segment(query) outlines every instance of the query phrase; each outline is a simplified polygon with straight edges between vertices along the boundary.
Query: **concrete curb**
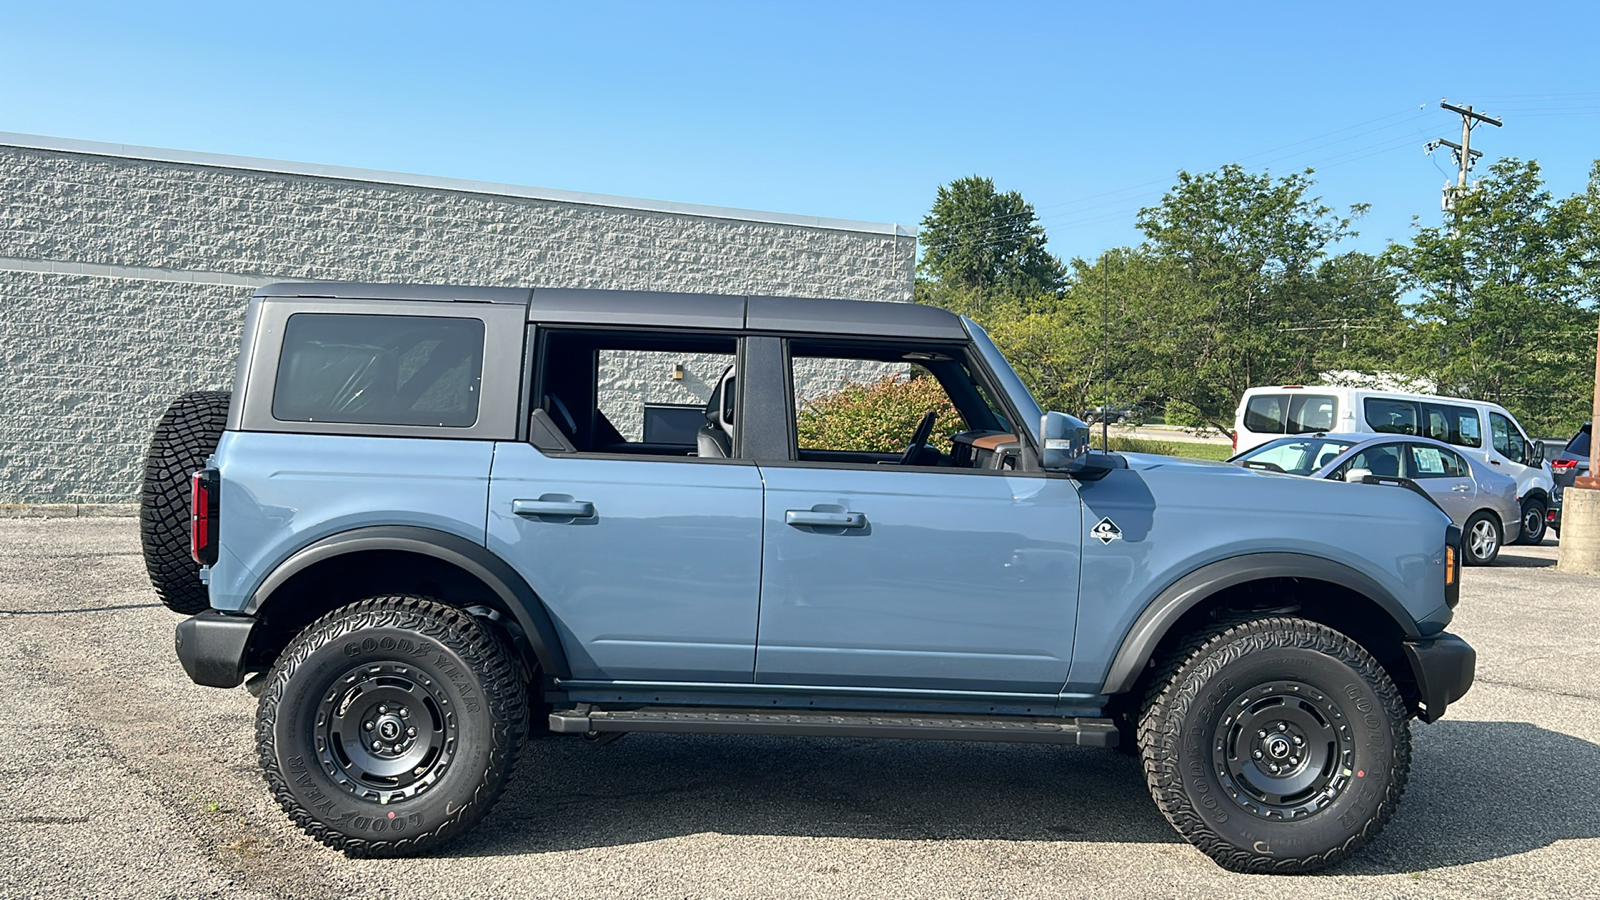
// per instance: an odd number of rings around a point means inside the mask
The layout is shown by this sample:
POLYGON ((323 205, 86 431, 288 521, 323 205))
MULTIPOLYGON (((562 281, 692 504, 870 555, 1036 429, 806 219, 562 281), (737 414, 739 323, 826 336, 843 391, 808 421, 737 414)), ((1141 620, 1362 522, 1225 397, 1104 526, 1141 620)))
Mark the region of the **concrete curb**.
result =
POLYGON ((139 508, 137 503, 0 503, 0 518, 64 518, 87 517, 136 517, 139 508))

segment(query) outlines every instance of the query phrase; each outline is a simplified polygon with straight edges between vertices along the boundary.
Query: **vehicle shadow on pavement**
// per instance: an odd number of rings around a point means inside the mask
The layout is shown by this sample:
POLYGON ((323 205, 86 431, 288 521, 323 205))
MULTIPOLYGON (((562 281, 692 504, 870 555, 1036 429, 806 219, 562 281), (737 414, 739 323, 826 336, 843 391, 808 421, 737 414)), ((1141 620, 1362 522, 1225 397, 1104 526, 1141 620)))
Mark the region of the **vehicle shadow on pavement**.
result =
POLYGON ((611 745, 595 747, 573 739, 539 739, 528 744, 507 795, 473 836, 452 848, 460 855, 510 855, 625 845, 699 833, 914 840, 1111 841, 1170 844, 1181 840, 1153 806, 1137 761, 1111 751, 1044 745, 681 735, 631 735, 611 745))
POLYGON ((1410 783, 1397 814, 1374 844, 1334 870, 1337 874, 1385 874, 1411 872, 1493 860, 1543 848, 1559 841, 1600 838, 1600 745, 1527 723, 1445 720, 1429 726, 1413 724, 1415 753, 1410 783))
POLYGON ((1533 556, 1516 555, 1511 553, 1502 552, 1492 564, 1493 568, 1538 568, 1553 567, 1558 564, 1558 559, 1533 556))

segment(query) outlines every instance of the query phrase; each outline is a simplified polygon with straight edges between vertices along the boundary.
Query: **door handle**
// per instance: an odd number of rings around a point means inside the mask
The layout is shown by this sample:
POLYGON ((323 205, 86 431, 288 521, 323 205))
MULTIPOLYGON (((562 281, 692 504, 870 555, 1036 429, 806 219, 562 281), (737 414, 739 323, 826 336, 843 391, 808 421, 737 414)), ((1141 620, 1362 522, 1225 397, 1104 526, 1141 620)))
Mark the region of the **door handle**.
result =
POLYGON ((1500 460, 1490 459, 1489 462, 1492 465, 1498 466, 1501 465, 1500 460))
POLYGON ((785 514, 786 524, 793 526, 837 527, 842 528, 864 528, 867 524, 865 514, 857 512, 839 512, 808 510, 787 510, 785 514))
POLYGON ((1471 490, 1471 485, 1458 483, 1458 484, 1452 486, 1452 491, 1459 492, 1467 492, 1471 490))
POLYGON ((527 517, 557 517, 590 518, 595 515, 594 503, 587 501, 544 499, 517 499, 513 501, 512 510, 515 515, 527 517))

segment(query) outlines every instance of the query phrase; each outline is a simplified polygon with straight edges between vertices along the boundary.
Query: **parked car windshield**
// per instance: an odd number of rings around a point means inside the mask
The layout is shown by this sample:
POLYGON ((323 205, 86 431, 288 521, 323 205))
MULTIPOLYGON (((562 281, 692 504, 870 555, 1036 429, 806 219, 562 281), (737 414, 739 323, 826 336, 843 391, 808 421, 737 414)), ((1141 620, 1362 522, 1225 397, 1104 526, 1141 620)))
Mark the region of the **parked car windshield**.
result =
POLYGON ((1232 461, 1245 467, 1305 476, 1323 467, 1353 446, 1353 442, 1322 438, 1298 438, 1273 441, 1235 457, 1232 461))

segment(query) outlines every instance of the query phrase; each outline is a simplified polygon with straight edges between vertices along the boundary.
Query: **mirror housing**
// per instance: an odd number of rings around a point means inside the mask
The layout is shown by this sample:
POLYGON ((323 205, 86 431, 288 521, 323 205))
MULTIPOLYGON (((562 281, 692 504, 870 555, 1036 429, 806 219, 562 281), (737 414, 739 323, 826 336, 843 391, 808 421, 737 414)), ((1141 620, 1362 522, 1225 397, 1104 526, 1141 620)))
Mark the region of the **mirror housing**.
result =
POLYGON ((1046 470, 1069 472, 1077 472, 1084 468, 1090 449, 1090 428, 1086 423, 1075 417, 1054 411, 1045 413, 1041 420, 1040 431, 1043 447, 1041 463, 1046 470))
POLYGON ((1539 441, 1526 441, 1526 451, 1525 456, 1529 461, 1530 465, 1536 467, 1542 466, 1545 461, 1545 448, 1543 443, 1539 441))
POLYGON ((1348 483, 1362 483, 1365 479, 1373 474, 1370 469, 1362 468, 1354 468, 1349 470, 1345 473, 1344 480, 1348 483))

